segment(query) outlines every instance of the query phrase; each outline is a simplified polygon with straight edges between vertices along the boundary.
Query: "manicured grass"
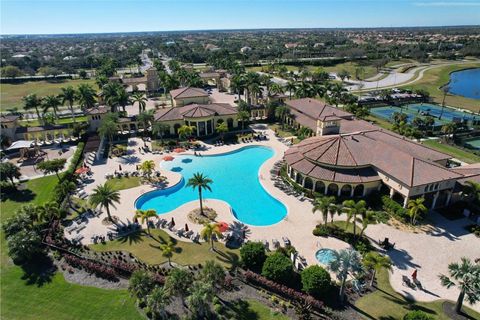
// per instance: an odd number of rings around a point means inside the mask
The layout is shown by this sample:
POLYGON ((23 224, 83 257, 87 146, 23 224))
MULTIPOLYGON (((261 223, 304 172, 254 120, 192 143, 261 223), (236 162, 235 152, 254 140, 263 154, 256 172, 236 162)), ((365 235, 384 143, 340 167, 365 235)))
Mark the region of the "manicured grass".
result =
MULTIPOLYGON (((442 303, 446 300, 439 300, 432 302, 421 302, 411 303, 398 293, 394 291, 389 282, 388 272, 385 270, 381 270, 377 276, 377 286, 378 290, 363 297, 358 300, 355 305, 357 311, 367 319, 397 319, 401 320, 406 313, 412 309, 421 310, 435 317, 435 319, 442 320, 447 320, 451 319, 442 312, 442 303)), ((480 319, 480 314, 464 306, 463 311, 475 319, 480 319)))
MULTIPOLYGON (((281 124, 276 124, 278 123, 275 124, 269 124, 268 127, 272 130, 277 132, 278 136, 283 138, 288 137, 296 136, 296 132, 292 131, 285 126, 283 130, 281 124)), ((294 144, 298 143, 301 140, 295 137, 293 141, 294 144)))
MULTIPOLYGON (((24 126, 30 126, 30 127, 34 126, 38 126, 40 125, 40 121, 36 119, 34 120, 24 120, 19 123, 23 125, 24 126)), ((55 124, 73 124, 73 118, 69 117, 71 118, 62 118, 55 120, 55 124)), ((85 116, 79 116, 75 118, 75 119, 77 123, 86 122, 87 122, 87 117, 85 116)))
POLYGON ((214 260, 228 267, 238 262, 239 258, 239 249, 227 249, 222 243, 215 242, 216 253, 211 251, 209 243, 201 242, 199 245, 191 242, 185 242, 177 240, 169 236, 165 231, 157 229, 152 229, 151 232, 154 238, 153 239, 140 232, 124 238, 102 244, 91 245, 91 248, 98 251, 113 251, 118 250, 130 252, 143 261, 152 264, 161 264, 168 260, 160 255, 162 252, 159 247, 161 243, 172 241, 175 245, 176 250, 171 261, 183 265, 203 263, 209 260, 214 260))
POLYGON ((2 196, 2 200, 0 205, 1 215, 1 221, 3 221, 14 214, 16 210, 17 210, 24 205, 31 204, 42 204, 50 199, 51 199, 53 190, 58 182, 56 175, 51 175, 27 181, 24 186, 19 186, 18 191, 5 197, 2 196))
POLYGON ((393 126, 390 122, 384 119, 378 117, 372 114, 365 119, 368 121, 374 122, 377 125, 383 128, 388 130, 392 130, 393 126))
POLYGON ((95 80, 64 80, 62 81, 38 81, 26 82, 18 84, 2 84, 0 92, 0 111, 3 112, 13 108, 18 108, 18 110, 23 110, 23 106, 22 97, 32 93, 34 93, 41 97, 52 94, 59 94, 62 87, 71 86, 76 87, 80 84, 85 83, 92 85, 96 89, 95 80))
POLYGON ((247 300, 248 305, 248 309, 240 310, 245 314, 239 313, 240 319, 263 320, 286 320, 289 318, 284 315, 269 308, 263 304, 255 300, 247 300))
POLYGON ((426 140, 421 143, 432 148, 450 155, 462 161, 469 163, 473 163, 480 162, 480 156, 477 155, 471 152, 466 151, 451 145, 441 143, 437 140, 426 140))
POLYGON ((124 177, 122 178, 115 178, 111 179, 106 182, 109 186, 116 190, 120 190, 133 188, 139 186, 140 186, 140 177, 124 177))
MULTIPOLYGON (((449 82, 451 72, 469 68, 476 68, 480 67, 480 63, 478 61, 467 64, 457 64, 441 67, 433 68, 424 72, 422 79, 411 85, 405 86, 406 88, 413 89, 422 89, 428 91, 434 102, 438 103, 442 103, 443 99, 443 92, 440 88, 449 82)), ((445 101, 445 105, 463 108, 478 112, 480 107, 480 100, 470 99, 458 96, 447 94, 445 101)))
POLYGON ((397 60, 393 60, 388 62, 385 66, 388 67, 392 67, 402 64, 416 63, 414 62, 417 62, 411 59, 401 59, 397 60))

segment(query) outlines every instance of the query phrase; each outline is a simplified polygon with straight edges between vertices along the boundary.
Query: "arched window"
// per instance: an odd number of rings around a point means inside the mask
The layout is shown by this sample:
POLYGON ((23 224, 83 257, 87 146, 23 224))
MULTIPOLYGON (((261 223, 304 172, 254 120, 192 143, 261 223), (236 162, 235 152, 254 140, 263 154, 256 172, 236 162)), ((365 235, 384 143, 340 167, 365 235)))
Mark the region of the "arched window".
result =
POLYGON ((325 184, 321 181, 317 181, 315 185, 315 187, 314 191, 318 193, 324 194, 325 192, 325 184))
POLYGON ((312 190, 313 188, 313 181, 310 177, 306 177, 304 183, 304 188, 312 190))
POLYGON ((232 118, 228 118, 227 121, 227 125, 229 129, 232 129, 233 127, 233 120, 232 118))
POLYGON ((328 185, 328 189, 327 194, 330 195, 338 195, 338 185, 334 183, 332 183, 328 185))
POLYGON ((352 189, 351 185, 350 185, 346 184, 348 185, 343 185, 341 189, 341 195, 344 196, 350 196, 351 194, 352 189))
POLYGON ((303 180, 303 175, 301 173, 297 173, 296 178, 296 183, 297 183, 301 185, 303 180))
POLYGON ((178 129, 182 126, 180 124, 176 123, 174 126, 174 132, 176 136, 178 133, 178 129))
POLYGON ((355 186, 354 191, 354 196, 358 197, 363 196, 364 192, 365 189, 363 184, 358 184, 360 185, 355 186))

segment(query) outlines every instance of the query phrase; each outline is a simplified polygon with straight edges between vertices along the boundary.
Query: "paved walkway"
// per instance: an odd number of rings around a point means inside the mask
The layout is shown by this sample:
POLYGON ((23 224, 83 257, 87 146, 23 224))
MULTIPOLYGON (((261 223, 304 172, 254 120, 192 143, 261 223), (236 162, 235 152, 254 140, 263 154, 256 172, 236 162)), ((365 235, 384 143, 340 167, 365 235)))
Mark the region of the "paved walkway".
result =
MULTIPOLYGON (((458 261, 463 255, 474 259, 480 257, 480 240, 472 235, 465 233, 462 228, 467 223, 466 219, 455 221, 448 221, 437 215, 431 215, 434 225, 428 233, 413 233, 399 230, 384 224, 368 226, 366 235, 376 240, 388 237, 396 243, 395 250, 388 253, 395 264, 391 279, 392 286, 400 293, 424 301, 428 301, 443 298, 455 300, 458 292, 455 288, 449 289, 440 286, 437 274, 447 271, 448 263, 458 261), (406 289, 401 282, 402 275, 410 276, 414 268, 418 269, 418 278, 426 289, 425 291, 406 289)), ((247 238, 251 240, 268 240, 271 246, 273 238, 282 242, 282 236, 288 237, 297 250, 304 256, 309 264, 316 264, 315 252, 321 248, 342 249, 349 245, 333 238, 320 238, 312 235, 312 231, 322 218, 320 213, 312 214, 312 205, 308 200, 302 201, 295 197, 286 194, 275 186, 270 177, 270 170, 275 162, 280 161, 288 147, 276 139, 272 131, 267 129, 268 141, 217 147, 206 145, 207 149, 201 153, 207 155, 219 154, 249 145, 262 145, 271 147, 275 152, 274 156, 266 161, 259 170, 259 178, 262 185, 272 196, 282 201, 287 208, 288 214, 282 221, 270 226, 248 226, 247 238)), ((162 155, 144 154, 138 153, 138 148, 143 142, 139 139, 131 139, 128 149, 132 153, 123 159, 119 158, 111 159, 106 163, 92 166, 94 183, 86 187, 87 194, 97 185, 105 182, 105 173, 113 173, 121 163, 123 170, 134 170, 136 165, 145 160, 154 160, 157 165, 162 159, 162 155)), ((122 202, 111 212, 124 222, 132 221, 135 210, 134 202, 140 195, 154 189, 148 185, 120 191, 122 202)), ((160 216, 168 220, 174 217, 177 228, 182 228, 187 222, 190 230, 199 232, 202 226, 189 223, 186 216, 193 209, 198 207, 198 201, 191 201, 166 214, 160 216)), ((217 220, 229 223, 236 221, 227 203, 214 199, 205 199, 205 205, 216 210, 218 214, 217 220)), ((102 214, 99 218, 93 218, 82 232, 85 237, 83 243, 89 243, 92 235, 105 235, 109 229, 100 223, 106 214, 102 214)), ((170 186, 175 185, 180 179, 180 174, 161 170, 162 174, 167 176, 170 186)), ((345 220, 344 215, 335 219, 345 220)), ((480 311, 480 305, 474 308, 480 311)), ((257 126, 263 131, 265 127, 257 126)))

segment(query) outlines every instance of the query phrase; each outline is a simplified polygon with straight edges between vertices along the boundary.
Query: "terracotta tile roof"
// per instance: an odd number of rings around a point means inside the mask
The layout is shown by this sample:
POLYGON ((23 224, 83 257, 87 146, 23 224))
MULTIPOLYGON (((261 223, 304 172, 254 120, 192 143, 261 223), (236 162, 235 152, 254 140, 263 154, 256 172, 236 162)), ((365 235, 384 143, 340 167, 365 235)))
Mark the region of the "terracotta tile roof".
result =
POLYGON ((210 104, 201 105, 197 104, 192 104, 180 107, 173 107, 169 108, 161 109, 156 112, 154 116, 155 121, 161 121, 182 120, 186 118, 198 118, 211 116, 216 115, 234 115, 238 112, 236 108, 228 104, 224 103, 214 103, 210 104))
POLYGON ((86 110, 86 114, 94 115, 99 114, 104 114, 109 112, 109 108, 106 106, 100 106, 92 108, 86 110))
POLYGON ((334 116, 337 118, 353 119, 353 115, 340 109, 333 107, 329 105, 324 102, 314 99, 310 98, 305 98, 301 99, 298 99, 286 101, 285 104, 295 111, 315 120, 334 116))
POLYGON ((208 93, 204 90, 200 88, 186 87, 185 87, 173 90, 170 91, 170 95, 171 95, 173 99, 180 98, 204 97, 208 97, 208 93))
POLYGON ((15 115, 1 115, 0 118, 0 122, 3 123, 9 123, 14 121, 18 119, 21 116, 15 115))

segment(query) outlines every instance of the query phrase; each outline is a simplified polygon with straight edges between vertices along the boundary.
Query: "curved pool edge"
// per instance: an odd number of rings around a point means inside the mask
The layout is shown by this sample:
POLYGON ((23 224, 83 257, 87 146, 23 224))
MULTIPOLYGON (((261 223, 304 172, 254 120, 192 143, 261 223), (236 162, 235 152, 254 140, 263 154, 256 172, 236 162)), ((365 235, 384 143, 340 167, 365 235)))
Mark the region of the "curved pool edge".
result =
MULTIPOLYGON (((275 196, 264 183, 264 179, 260 179, 261 171, 265 170, 268 175, 269 170, 266 166, 270 165, 270 169, 273 168, 273 164, 281 158, 276 159, 279 153, 274 147, 261 144, 252 144, 250 145, 238 146, 238 148, 224 152, 202 155, 202 157, 217 157, 237 153, 243 150, 253 148, 264 148, 273 151, 273 155, 261 164, 257 173, 257 178, 259 183, 267 195, 282 205, 285 209, 286 213, 279 221, 265 225, 257 225, 241 221, 234 212, 233 208, 229 203, 224 200, 215 198, 204 198, 204 200, 213 200, 225 203, 228 206, 230 213, 234 220, 248 226, 258 228, 274 226, 284 221, 288 216, 290 212, 290 208, 288 204, 275 196)), ((133 206, 135 210, 138 210, 137 204, 139 199, 146 195, 156 192, 166 191, 167 192, 180 185, 186 180, 183 175, 179 173, 181 175, 181 179, 175 184, 163 189, 157 189, 151 190, 142 194, 135 199, 133 206)), ((163 215, 171 214, 186 204, 197 201, 199 199, 190 201, 184 203, 174 209, 167 212, 157 213, 158 216, 163 215)), ((193 153, 181 153, 180 156, 195 156, 193 153)), ((170 172, 175 172, 165 168, 161 168, 170 172)))

